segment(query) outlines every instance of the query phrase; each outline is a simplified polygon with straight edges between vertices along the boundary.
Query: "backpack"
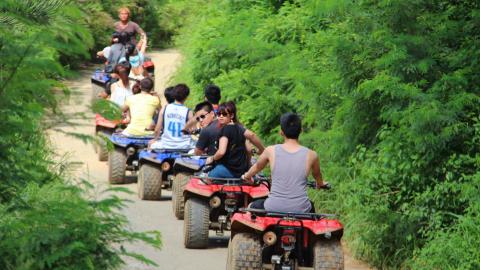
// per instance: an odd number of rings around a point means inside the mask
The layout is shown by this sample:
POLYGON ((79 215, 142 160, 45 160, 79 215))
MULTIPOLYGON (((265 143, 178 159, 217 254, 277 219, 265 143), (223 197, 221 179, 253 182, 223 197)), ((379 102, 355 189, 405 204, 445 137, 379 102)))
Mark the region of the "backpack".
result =
POLYGON ((111 45, 111 48, 110 53, 108 59, 108 63, 105 67, 105 72, 110 73, 114 72, 114 68, 119 62, 122 58, 125 58, 126 52, 125 46, 121 43, 115 43, 111 45))

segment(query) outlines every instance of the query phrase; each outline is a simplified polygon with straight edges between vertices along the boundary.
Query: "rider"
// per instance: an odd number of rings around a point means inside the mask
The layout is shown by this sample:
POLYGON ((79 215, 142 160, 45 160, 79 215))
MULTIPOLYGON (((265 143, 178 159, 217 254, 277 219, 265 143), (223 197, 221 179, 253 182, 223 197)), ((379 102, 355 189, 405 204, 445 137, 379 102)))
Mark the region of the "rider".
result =
MULTIPOLYGON (((130 80, 128 76, 130 72, 129 67, 121 64, 117 64, 114 69, 115 74, 119 77, 119 80, 111 85, 110 100, 120 106, 124 105, 126 100, 129 96, 133 95, 132 88, 134 84, 134 81, 130 80)), ((100 93, 104 96, 109 94, 103 93, 100 93)))
MULTIPOLYGON (((213 107, 213 112, 214 116, 217 114, 218 110, 218 104, 221 98, 221 91, 219 87, 215 85, 212 84, 208 85, 204 88, 204 100, 209 102, 213 107)), ((196 120, 196 116, 195 118, 191 118, 186 124, 184 130, 189 131, 190 131, 194 130, 199 123, 200 122, 196 120)), ((199 112, 196 109, 195 112, 199 112)))
POLYGON ((130 14, 130 10, 126 7, 122 7, 118 10, 119 14, 119 18, 121 20, 119 21, 114 24, 115 31, 119 33, 127 33, 129 37, 129 42, 135 45, 137 45, 136 35, 139 34, 146 40, 146 35, 143 29, 136 23, 129 20, 130 14))
POLYGON ((164 96, 168 104, 175 102, 174 89, 174 87, 172 86, 168 86, 170 87, 165 88, 164 92, 164 96))
POLYGON ((221 127, 218 135, 217 144, 217 150, 213 156, 207 158, 206 164, 211 164, 215 162, 215 167, 209 172, 208 176, 215 178, 229 178, 240 177, 244 172, 248 170, 249 164, 246 145, 245 129, 238 121, 236 107, 234 102, 230 101, 230 102, 223 103, 219 106, 218 121, 221 127))
POLYGON ((184 104, 190 92, 188 86, 184 84, 179 84, 174 87, 175 102, 167 105, 161 109, 155 130, 155 136, 151 143, 151 148, 158 149, 187 149, 191 148, 191 137, 182 133, 182 129, 183 129, 187 120, 193 117, 193 114, 184 104))
POLYGON ((209 84, 204 88, 204 92, 205 100, 209 102, 213 105, 214 112, 215 114, 218 112, 219 102, 221 98, 221 91, 219 87, 213 84, 209 84))
POLYGON ((130 110, 129 111, 131 118, 130 123, 127 127, 122 133, 127 136, 143 136, 150 135, 154 132, 148 130, 149 126, 151 125, 152 119, 156 109, 160 107, 160 101, 159 97, 151 93, 153 86, 153 82, 150 78, 146 78, 140 81, 140 87, 141 91, 139 94, 128 97, 123 108, 124 111, 130 110))
MULTIPOLYGON (((195 119, 200 123, 201 131, 194 152, 195 155, 200 155, 205 154, 210 155, 214 155, 217 150, 217 139, 219 135, 221 128, 215 113, 214 112, 214 108, 212 104, 206 101, 196 105, 195 110, 195 119)), ((257 136, 253 131, 249 130, 242 126, 239 126, 243 129, 243 134, 247 140, 257 147, 260 153, 263 152, 264 148, 263 144, 257 136)))
POLYGON ((144 36, 143 35, 140 49, 139 49, 135 46, 132 44, 128 44, 127 47, 128 60, 131 66, 131 72, 129 76, 135 79, 140 80, 144 78, 144 70, 143 65, 145 58, 145 53, 147 41, 146 40, 146 36, 144 36))
POLYGON ((301 132, 301 119, 297 114, 291 113, 286 113, 280 117, 280 123, 281 129, 280 133, 284 139, 283 144, 279 144, 272 146, 268 146, 256 162, 241 178, 250 179, 264 168, 269 163, 272 173, 272 184, 270 193, 268 198, 252 202, 250 208, 264 209, 268 211, 289 212, 299 212, 306 213, 314 211, 313 205, 310 201, 307 195, 307 177, 311 172, 317 183, 317 188, 328 186, 328 183, 323 181, 317 153, 301 145, 298 139, 301 132))
MULTIPOLYGON (((174 91, 174 87, 172 86, 168 86, 170 87, 165 88, 164 92, 164 96, 167 102, 167 104, 171 104, 171 103, 175 102, 174 91)), ((155 115, 152 122, 151 129, 154 130, 157 122, 158 122, 159 114, 161 112, 157 111, 155 114, 155 115)))

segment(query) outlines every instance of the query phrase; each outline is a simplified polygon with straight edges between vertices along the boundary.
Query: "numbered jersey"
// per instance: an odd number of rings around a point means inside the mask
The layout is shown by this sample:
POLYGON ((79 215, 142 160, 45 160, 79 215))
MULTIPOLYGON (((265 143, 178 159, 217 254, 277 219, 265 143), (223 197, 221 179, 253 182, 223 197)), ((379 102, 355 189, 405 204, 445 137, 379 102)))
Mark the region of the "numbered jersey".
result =
POLYGON ((189 109, 183 105, 173 103, 167 105, 164 112, 163 117, 163 132, 160 140, 158 144, 151 146, 158 149, 184 149, 191 148, 191 139, 190 135, 185 135, 181 132, 184 128, 189 114, 189 109))

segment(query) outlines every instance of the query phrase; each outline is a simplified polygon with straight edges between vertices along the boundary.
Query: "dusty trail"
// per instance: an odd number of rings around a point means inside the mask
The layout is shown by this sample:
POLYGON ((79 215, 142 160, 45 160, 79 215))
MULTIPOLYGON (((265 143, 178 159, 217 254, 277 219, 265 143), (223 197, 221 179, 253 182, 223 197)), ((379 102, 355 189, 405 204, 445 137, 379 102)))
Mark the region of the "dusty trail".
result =
MULTIPOLYGON (((139 231, 159 230, 162 235, 163 248, 159 251, 141 243, 137 243, 125 246, 128 250, 140 253, 158 263, 159 267, 148 266, 127 258, 127 264, 123 269, 134 270, 149 270, 153 269, 172 270, 188 270, 192 269, 199 270, 225 269, 227 253, 228 235, 220 237, 211 232, 210 239, 210 248, 203 250, 188 250, 183 247, 183 221, 176 220, 171 209, 170 192, 162 191, 163 200, 159 201, 141 201, 137 196, 137 183, 121 185, 131 190, 133 194, 120 193, 119 196, 133 201, 123 211, 130 221, 133 229, 139 231)), ((86 179, 100 189, 106 188, 108 170, 106 162, 99 162, 91 145, 87 145, 75 138, 67 136, 59 132, 50 132, 51 143, 59 155, 69 154, 71 161, 83 163, 74 172, 74 176, 86 179)), ((90 75, 93 69, 82 71, 82 77, 68 83, 73 92, 71 99, 65 102, 64 110, 68 112, 87 112, 91 95, 90 75)), ((177 50, 164 50, 164 51, 149 53, 156 65, 155 83, 157 92, 165 88, 167 81, 175 71, 181 60, 181 56, 177 50)), ((88 113, 91 120, 80 120, 77 125, 63 128, 64 131, 81 133, 91 135, 94 131, 94 117, 93 113, 88 113)), ((345 269, 354 270, 362 270, 370 268, 346 255, 345 260, 345 269)))

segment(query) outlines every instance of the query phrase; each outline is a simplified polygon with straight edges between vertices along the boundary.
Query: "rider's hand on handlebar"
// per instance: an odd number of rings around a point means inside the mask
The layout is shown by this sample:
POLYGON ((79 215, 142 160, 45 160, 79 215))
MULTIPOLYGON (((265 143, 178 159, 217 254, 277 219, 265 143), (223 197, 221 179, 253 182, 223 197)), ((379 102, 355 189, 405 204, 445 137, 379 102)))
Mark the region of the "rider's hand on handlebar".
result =
POLYGON ((254 181, 253 177, 247 178, 246 179, 245 174, 242 174, 241 177, 241 179, 246 181, 253 182, 254 182, 254 181))
POLYGON ((317 189, 324 189, 328 190, 331 189, 331 184, 328 182, 323 182, 323 185, 319 186, 317 186, 317 189))
POLYGON ((206 160, 206 165, 209 165, 213 163, 214 161, 213 157, 211 156, 212 157, 208 157, 206 160))

